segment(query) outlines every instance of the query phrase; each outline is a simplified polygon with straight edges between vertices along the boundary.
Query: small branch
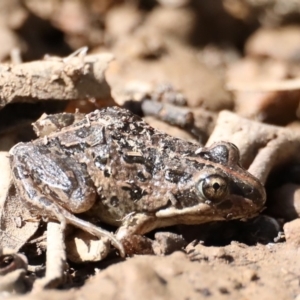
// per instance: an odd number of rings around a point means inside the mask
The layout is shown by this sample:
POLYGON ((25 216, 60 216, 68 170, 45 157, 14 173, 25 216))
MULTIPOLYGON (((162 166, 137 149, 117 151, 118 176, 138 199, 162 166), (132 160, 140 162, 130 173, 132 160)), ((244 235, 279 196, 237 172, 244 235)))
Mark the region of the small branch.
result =
POLYGON ((41 279, 36 281, 34 288, 35 292, 45 288, 55 288, 62 283, 63 279, 66 260, 65 246, 64 239, 64 231, 61 224, 53 222, 48 222, 47 227, 47 244, 46 267, 46 273, 45 277, 41 279))
POLYGON ((41 100, 78 100, 87 99, 106 100, 111 98, 110 92, 110 88, 105 78, 104 73, 109 63, 113 58, 112 54, 107 53, 91 55, 86 55, 84 51, 78 51, 65 58, 60 58, 50 57, 44 60, 36 61, 14 65, 12 64, 0 64, 0 108, 11 102, 29 102, 41 100))

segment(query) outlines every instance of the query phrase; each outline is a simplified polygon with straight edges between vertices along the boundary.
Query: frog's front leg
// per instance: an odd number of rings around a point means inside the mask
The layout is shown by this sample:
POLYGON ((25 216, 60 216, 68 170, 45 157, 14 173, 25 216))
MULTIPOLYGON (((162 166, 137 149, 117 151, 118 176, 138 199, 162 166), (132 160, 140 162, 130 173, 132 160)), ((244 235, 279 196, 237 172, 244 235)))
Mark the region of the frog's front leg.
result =
POLYGON ((74 159, 63 154, 59 153, 59 155, 50 149, 32 144, 27 144, 19 143, 10 150, 11 158, 11 164, 13 179, 19 196, 25 200, 37 214, 56 219, 61 222, 64 227, 65 223, 71 224, 100 238, 107 237, 120 252, 121 256, 125 256, 124 248, 121 243, 117 240, 113 234, 76 217, 73 213, 80 213, 89 210, 94 204, 96 197, 96 191, 84 165, 81 164, 74 159))
POLYGON ((140 213, 135 213, 133 212, 124 217, 122 224, 117 231, 116 236, 118 240, 122 243, 125 249, 126 254, 132 255, 133 254, 148 254, 153 253, 152 246, 152 240, 142 235, 151 231, 157 227, 157 219, 154 214, 140 213))

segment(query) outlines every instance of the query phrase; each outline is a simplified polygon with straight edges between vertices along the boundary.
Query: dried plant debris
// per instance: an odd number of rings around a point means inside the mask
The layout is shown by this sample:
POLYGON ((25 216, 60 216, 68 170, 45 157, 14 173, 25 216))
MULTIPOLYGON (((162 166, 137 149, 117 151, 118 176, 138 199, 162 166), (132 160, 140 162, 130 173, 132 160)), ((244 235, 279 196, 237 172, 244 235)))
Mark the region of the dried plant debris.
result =
POLYGON ((45 276, 41 279, 35 281, 34 286, 34 291, 38 291, 47 288, 56 288, 64 282, 64 271, 66 268, 66 259, 64 241, 64 229, 60 224, 52 222, 48 222, 47 227, 47 244, 46 267, 46 271, 45 276))
POLYGON ((0 84, 1 88, 0 97, 0 106, 2 107, 11 102, 28 102, 50 100, 77 100, 92 99, 105 101, 107 106, 114 103, 110 95, 110 88, 105 79, 104 74, 108 64, 112 59, 112 54, 104 54, 86 55, 86 49, 75 52, 71 55, 65 58, 48 57, 41 61, 37 61, 14 65, 4 64, 0 65, 0 84))
POLYGON ((299 24, 300 20, 298 1, 268 0, 222 0, 216 1, 172 0, 123 1, 103 0, 80 1, 60 0, 12 0, 0 2, 0 106, 0 163, 2 172, 0 178, 0 299, 28 292, 23 299, 79 299, 83 298, 128 299, 152 298, 175 299, 247 299, 258 295, 262 298, 299 299, 299 288, 300 144, 299 24))

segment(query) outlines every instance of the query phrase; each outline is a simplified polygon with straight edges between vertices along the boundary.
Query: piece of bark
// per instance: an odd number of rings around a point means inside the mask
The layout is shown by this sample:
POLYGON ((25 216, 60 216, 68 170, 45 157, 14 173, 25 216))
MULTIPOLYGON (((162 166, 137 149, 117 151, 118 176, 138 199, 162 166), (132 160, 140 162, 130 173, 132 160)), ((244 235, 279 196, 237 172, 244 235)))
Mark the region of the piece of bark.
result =
POLYGON ((85 55, 84 49, 72 54, 65 58, 52 58, 15 65, 4 64, 0 65, 0 108, 11 102, 30 102, 42 100, 66 100, 93 99, 106 101, 108 106, 116 104, 111 97, 110 92, 110 88, 105 78, 104 73, 109 63, 113 57, 111 54, 107 53, 91 55, 85 55))

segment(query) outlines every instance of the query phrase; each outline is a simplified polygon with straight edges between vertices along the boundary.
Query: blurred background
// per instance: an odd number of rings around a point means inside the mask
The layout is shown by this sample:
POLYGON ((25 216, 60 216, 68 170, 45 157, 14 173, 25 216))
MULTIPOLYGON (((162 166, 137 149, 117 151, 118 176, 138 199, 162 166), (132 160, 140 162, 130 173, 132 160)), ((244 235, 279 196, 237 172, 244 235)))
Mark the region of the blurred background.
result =
MULTIPOLYGON (((158 85, 169 85, 184 95, 186 105, 190 107, 200 107, 211 112, 217 112, 223 109, 232 110, 245 117, 273 124, 284 125, 290 124, 298 120, 299 88, 278 88, 277 82, 299 78, 300 46, 300 0, 216 0, 212 1, 196 0, 61 0, 1 0, 0 5, 0 58, 2 62, 30 61, 43 58, 45 54, 66 56, 83 46, 89 46, 89 53, 110 52, 116 57, 107 70, 107 77, 114 100, 121 105, 128 101, 139 100, 141 94, 151 91, 158 85), (261 89, 260 84, 269 84, 266 89, 261 89)), ((65 110, 73 112, 77 106, 85 113, 98 106, 85 101, 71 105, 65 110)))

